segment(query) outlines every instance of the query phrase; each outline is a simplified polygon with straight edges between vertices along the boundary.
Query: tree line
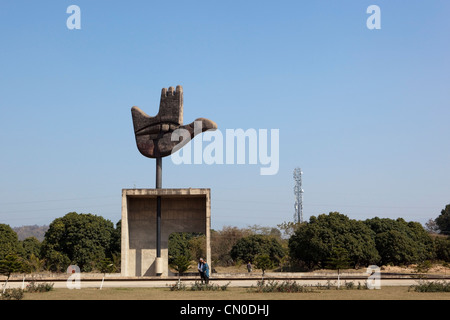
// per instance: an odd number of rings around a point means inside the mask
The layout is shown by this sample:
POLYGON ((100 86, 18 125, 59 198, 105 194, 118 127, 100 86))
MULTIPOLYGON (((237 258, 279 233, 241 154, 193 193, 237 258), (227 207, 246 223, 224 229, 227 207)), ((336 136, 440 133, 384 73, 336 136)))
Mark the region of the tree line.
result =
POLYGON ((105 266, 114 265, 120 268, 120 239, 121 235, 120 222, 115 227, 112 222, 100 216, 89 214, 79 214, 75 212, 71 212, 60 218, 56 218, 49 226, 42 242, 35 237, 29 237, 19 242, 17 233, 8 225, 0 224, 0 263, 7 258, 11 261, 15 260, 19 262, 24 272, 37 272, 45 270, 55 272, 65 272, 69 265, 78 265, 84 272, 97 271, 103 271, 105 266))
MULTIPOLYGON (((227 226, 219 230, 211 230, 211 253, 212 267, 227 266, 250 262, 263 270, 277 268, 281 271, 303 271, 340 266, 344 265, 354 268, 363 267, 371 264, 382 265, 401 265, 418 264, 430 261, 450 262, 450 205, 447 205, 436 219, 428 222, 425 228, 418 222, 408 222, 403 219, 375 218, 364 220, 351 219, 345 215, 337 212, 310 217, 309 221, 300 224, 284 223, 274 228, 255 226, 244 228, 227 226)), ((24 272, 42 271, 65 272, 68 266, 72 264, 78 265, 83 272, 99 271, 106 272, 105 267, 109 266, 108 272, 120 272, 120 259, 121 221, 114 224, 101 216, 71 212, 60 218, 55 219, 49 226, 42 242, 31 236, 19 242, 16 232, 8 225, 0 224, 0 269, 18 260, 24 272)), ((173 267, 180 261, 189 262, 205 256, 206 241, 205 235, 197 233, 175 233, 169 236, 169 262, 173 267)))

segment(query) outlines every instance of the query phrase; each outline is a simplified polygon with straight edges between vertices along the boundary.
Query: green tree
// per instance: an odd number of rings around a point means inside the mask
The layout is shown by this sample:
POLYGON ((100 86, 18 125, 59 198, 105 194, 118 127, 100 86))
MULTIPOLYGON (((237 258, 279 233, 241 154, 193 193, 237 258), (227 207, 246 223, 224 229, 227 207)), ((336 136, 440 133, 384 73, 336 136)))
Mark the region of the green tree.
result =
POLYGON ((421 262, 428 260, 434 259, 435 255, 435 250, 433 240, 420 223, 414 222, 406 222, 402 217, 395 220, 386 218, 381 219, 377 217, 364 221, 375 233, 375 237, 376 247, 381 257, 381 264, 388 264, 401 265, 421 262))
POLYGON ((38 272, 43 270, 45 264, 45 260, 41 259, 40 259, 37 257, 32 253, 29 257, 25 262, 27 264, 27 268, 29 272, 38 272))
POLYGON ((255 257, 255 267, 262 270, 262 276, 264 277, 266 269, 267 270, 272 269, 274 265, 273 261, 269 255, 267 254, 262 254, 264 255, 259 255, 255 257))
POLYGON ((5 258, 8 254, 12 254, 20 253, 20 245, 17 234, 16 234, 10 226, 5 224, 0 224, 0 260, 5 258))
POLYGON ((103 273, 103 276, 100 288, 101 291, 102 289, 106 273, 111 273, 115 271, 115 266, 111 259, 107 258, 103 258, 98 264, 98 268, 101 273, 103 273))
POLYGON ((193 254, 198 254, 199 248, 197 247, 198 243, 194 238, 201 237, 204 235, 202 233, 190 232, 176 232, 178 233, 173 233, 169 235, 168 250, 168 256, 169 264, 172 264, 176 258, 180 256, 184 256, 191 260, 195 258, 201 258, 193 256, 193 254))
POLYGON ((4 293, 9 279, 12 273, 22 272, 24 269, 24 265, 23 263, 17 255, 18 254, 8 254, 4 259, 0 260, 0 274, 7 276, 7 279, 5 284, 4 285, 3 293, 4 293))
POLYGON ((180 256, 184 256, 191 260, 191 257, 189 247, 189 241, 192 237, 192 233, 182 232, 176 232, 178 233, 173 233, 169 235, 168 249, 169 263, 170 266, 174 262, 176 258, 180 256))
POLYGON ((35 237, 29 237, 20 242, 23 248, 22 253, 24 259, 28 259, 33 255, 38 258, 40 257, 41 242, 35 237))
POLYGON ((350 267, 350 261, 348 253, 349 252, 345 249, 340 247, 336 247, 332 249, 331 255, 326 266, 326 268, 332 269, 334 270, 338 270, 338 290, 340 287, 340 271, 341 269, 345 269, 350 267))
POLYGON ((447 262, 450 262, 450 237, 437 236, 434 240, 434 242, 436 253, 436 259, 447 262))
POLYGON ((75 212, 71 212, 60 218, 55 219, 50 225, 42 244, 41 256, 45 258, 51 270, 58 271, 63 271, 68 266, 68 262, 77 265, 84 271, 91 271, 97 262, 103 259, 112 257, 112 252, 111 247, 114 230, 114 226, 112 222, 102 217, 90 214, 79 214, 75 212))
POLYGON ((408 238, 406 234, 396 230, 390 230, 376 235, 376 239, 377 247, 382 259, 382 264, 392 264, 396 265, 409 264, 418 261, 418 257, 414 249, 414 244, 412 240, 408 238))
POLYGON ((104 274, 114 272, 116 267, 115 266, 113 262, 110 258, 104 258, 98 263, 97 267, 100 272, 104 274))
POLYGON ((239 239, 236 243, 232 248, 230 254, 232 258, 236 261, 241 260, 246 262, 255 260, 256 256, 263 255, 268 255, 272 262, 279 263, 280 259, 285 256, 285 251, 282 246, 280 242, 276 239, 270 236, 266 236, 257 234, 255 234, 239 239))
POLYGON ((347 250, 343 248, 339 247, 334 247, 332 251, 331 255, 327 263, 326 268, 332 269, 334 270, 338 270, 338 274, 341 269, 345 269, 350 267, 350 259, 347 250))
POLYGON ((111 235, 111 241, 110 250, 111 256, 117 256, 121 254, 121 220, 119 220, 116 224, 116 226, 111 235))
POLYGON ((52 245, 46 245, 42 250, 41 254, 44 258, 45 264, 44 266, 47 270, 55 272, 64 272, 71 263, 70 258, 65 254, 60 252, 54 249, 52 245))
POLYGON ((288 245, 290 257, 305 264, 310 269, 326 266, 332 255, 333 248, 339 247, 346 248, 350 261, 353 266, 376 264, 380 257, 375 245, 375 233, 361 221, 350 219, 346 216, 337 212, 330 212, 328 215, 322 214, 317 217, 312 216, 309 221, 298 226, 294 233, 289 239, 288 245))
POLYGON ((436 224, 437 224, 440 230, 440 233, 446 235, 450 235, 450 204, 448 204, 441 212, 441 213, 435 220, 436 224))
POLYGON ((178 272, 178 288, 180 288, 181 278, 181 274, 186 272, 189 268, 191 264, 191 261, 188 256, 180 255, 176 257, 175 257, 170 265, 170 266, 178 272))

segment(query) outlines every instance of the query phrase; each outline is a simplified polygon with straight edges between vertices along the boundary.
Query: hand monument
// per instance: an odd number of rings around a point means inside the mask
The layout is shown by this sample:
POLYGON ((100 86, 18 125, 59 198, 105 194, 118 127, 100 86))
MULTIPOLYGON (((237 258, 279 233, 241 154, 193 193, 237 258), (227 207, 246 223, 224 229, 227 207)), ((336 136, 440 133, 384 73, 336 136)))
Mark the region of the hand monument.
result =
POLYGON ((216 123, 207 119, 199 118, 190 124, 183 126, 183 90, 181 86, 177 86, 175 91, 173 87, 162 88, 160 103, 159 113, 153 117, 149 116, 139 108, 135 106, 131 110, 137 146, 141 154, 150 158, 162 158, 170 155, 176 145, 178 150, 190 141, 180 136, 180 140, 172 141, 172 133, 177 129, 185 129, 191 134, 191 139, 197 134, 209 130, 213 130, 217 129, 216 123), (201 132, 194 131, 194 123, 201 120, 201 132))

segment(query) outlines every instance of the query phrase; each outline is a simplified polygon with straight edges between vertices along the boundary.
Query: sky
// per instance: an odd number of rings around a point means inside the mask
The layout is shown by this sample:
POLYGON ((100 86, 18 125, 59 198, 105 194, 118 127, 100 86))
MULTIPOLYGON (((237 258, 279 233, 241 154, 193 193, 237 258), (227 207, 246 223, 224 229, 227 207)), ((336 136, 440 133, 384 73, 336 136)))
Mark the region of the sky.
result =
POLYGON ((13 226, 46 225, 69 212, 90 213, 102 216, 116 223, 121 219, 121 189, 155 187, 155 160, 143 157, 137 150, 130 111, 132 106, 138 106, 151 116, 158 112, 161 89, 182 84, 184 92, 184 122, 189 123, 201 116, 215 121, 223 134, 228 129, 279 130, 279 169, 275 175, 260 175, 261 164, 175 164, 169 156, 163 160, 163 188, 211 188, 212 229, 220 229, 224 226, 274 226, 294 219, 293 170, 300 166, 303 172, 303 219, 334 211, 362 220, 378 217, 422 222, 436 218, 450 200, 450 40, 449 1, 345 0, 323 1, 162 1, 44 0, 40 1, 2 0, 0 4, 0 222, 13 226), (380 9, 380 29, 369 29, 366 22, 371 17, 366 8, 376 4, 380 9), (80 7, 80 29, 68 29, 67 22, 73 13, 66 10, 71 4, 80 7))

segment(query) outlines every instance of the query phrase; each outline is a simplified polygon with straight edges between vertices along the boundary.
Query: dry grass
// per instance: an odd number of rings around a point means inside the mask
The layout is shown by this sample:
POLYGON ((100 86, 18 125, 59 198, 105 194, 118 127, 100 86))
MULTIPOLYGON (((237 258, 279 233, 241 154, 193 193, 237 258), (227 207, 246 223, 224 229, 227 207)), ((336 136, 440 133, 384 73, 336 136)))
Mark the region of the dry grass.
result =
MULTIPOLYGON (((398 266, 380 266, 381 272, 394 273, 417 273, 417 267, 416 263, 411 265, 402 267, 398 266)), ((216 271, 220 273, 228 273, 232 274, 237 273, 247 273, 247 268, 245 264, 240 265, 225 267, 215 267, 216 271)), ((435 274, 446 275, 450 274, 450 268, 444 266, 440 263, 434 263, 427 273, 430 274, 435 274)), ((359 269, 351 269, 341 270, 341 272, 346 273, 364 273, 365 268, 361 268, 359 269)), ((325 273, 336 272, 329 269, 321 269, 319 270, 314 270, 313 273, 325 273)), ((253 272, 260 272, 262 271, 254 268, 253 266, 253 272)), ((266 272, 272 272, 276 270, 269 270, 266 272)), ((194 273, 197 270, 193 270, 194 273)))
POLYGON ((407 287, 385 287, 379 290, 337 290, 333 289, 329 290, 314 290, 314 292, 302 293, 255 293, 246 288, 229 288, 225 291, 210 291, 206 292, 198 291, 172 291, 168 288, 121 288, 87 289, 76 290, 62 289, 54 289, 53 291, 45 293, 26 293, 23 300, 198 300, 304 300, 450 300, 450 293, 429 293, 409 292, 407 287))

